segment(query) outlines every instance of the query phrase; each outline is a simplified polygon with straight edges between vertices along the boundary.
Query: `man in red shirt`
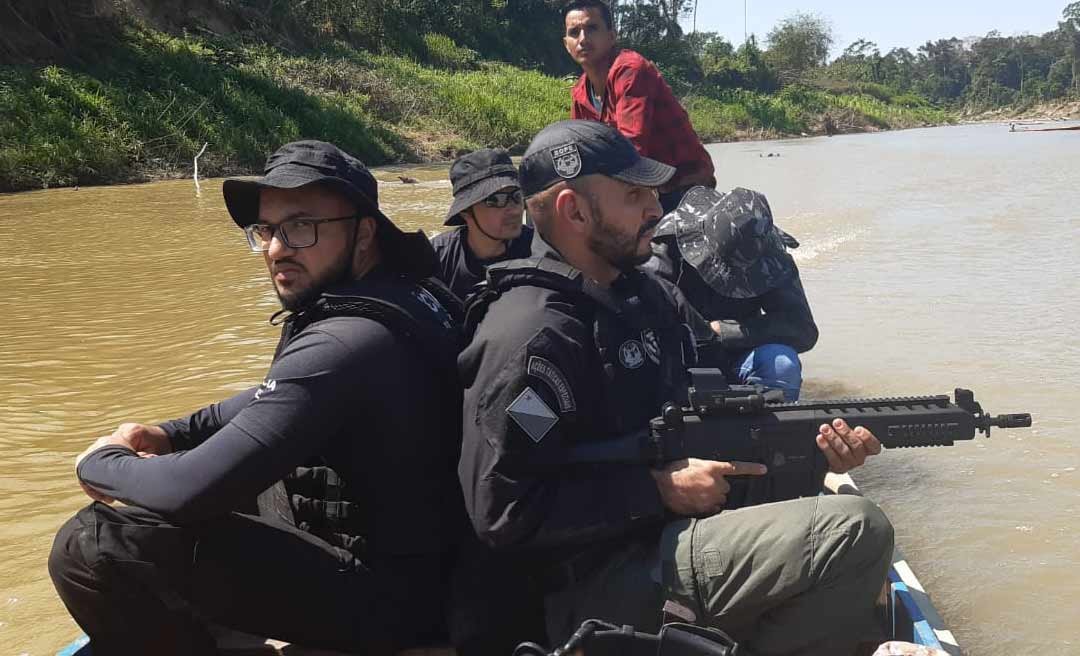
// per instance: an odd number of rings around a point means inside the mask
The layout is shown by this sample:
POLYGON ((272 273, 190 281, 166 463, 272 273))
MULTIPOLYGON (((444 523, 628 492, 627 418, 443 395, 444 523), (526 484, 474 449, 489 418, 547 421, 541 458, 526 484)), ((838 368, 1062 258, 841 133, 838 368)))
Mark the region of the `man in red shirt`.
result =
POLYGON ((600 121, 615 127, 632 142, 641 155, 675 167, 676 175, 660 189, 660 199, 665 213, 672 211, 690 187, 700 185, 715 187, 714 166, 692 127, 687 114, 654 64, 636 52, 617 47, 610 8, 601 0, 575 0, 564 7, 564 45, 570 55, 584 70, 572 93, 571 118, 600 121))

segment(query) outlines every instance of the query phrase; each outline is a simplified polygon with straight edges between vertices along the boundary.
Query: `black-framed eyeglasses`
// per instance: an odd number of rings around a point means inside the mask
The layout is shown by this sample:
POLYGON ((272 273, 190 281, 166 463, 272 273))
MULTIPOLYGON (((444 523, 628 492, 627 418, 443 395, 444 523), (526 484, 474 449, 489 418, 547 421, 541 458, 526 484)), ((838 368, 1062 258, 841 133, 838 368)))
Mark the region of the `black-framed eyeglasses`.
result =
POLYGON ((277 224, 270 224, 258 223, 245 226, 244 232, 252 251, 257 252, 267 252, 276 233, 280 239, 287 247, 297 249, 314 246, 318 240, 318 224, 343 221, 357 218, 357 214, 343 217, 329 218, 302 218, 294 219, 277 224))
POLYGON ((488 207, 497 208, 504 208, 511 202, 518 206, 523 205, 523 195, 520 189, 512 191, 505 191, 495 192, 483 200, 484 204, 488 207))

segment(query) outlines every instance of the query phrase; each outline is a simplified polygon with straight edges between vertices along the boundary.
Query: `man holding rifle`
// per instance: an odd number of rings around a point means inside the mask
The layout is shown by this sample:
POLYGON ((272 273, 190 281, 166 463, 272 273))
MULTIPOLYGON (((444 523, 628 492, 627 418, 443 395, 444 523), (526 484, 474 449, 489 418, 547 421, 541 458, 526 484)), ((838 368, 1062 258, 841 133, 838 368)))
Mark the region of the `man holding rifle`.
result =
MULTIPOLYGON (((643 464, 589 464, 575 459, 579 446, 598 446, 648 426, 666 400, 685 401, 687 368, 695 365, 701 320, 674 288, 636 268, 650 256, 649 241, 662 213, 656 190, 671 180, 674 168, 642 157, 619 131, 599 122, 565 121, 546 127, 531 143, 520 165, 520 182, 537 230, 532 259, 496 264, 488 270, 489 287, 470 307, 468 322, 475 336, 458 361, 465 392, 463 446, 459 471, 472 524, 483 540, 529 564, 545 588, 549 638, 557 645, 590 616, 654 632, 666 616, 723 629, 753 654, 842 654, 873 635, 873 611, 892 553, 892 526, 877 507, 860 497, 815 497, 724 512, 730 477, 763 475, 763 464, 682 459, 655 470, 643 464)), ((881 450, 876 437, 839 421, 821 426, 817 441, 834 471, 847 471, 881 450)))

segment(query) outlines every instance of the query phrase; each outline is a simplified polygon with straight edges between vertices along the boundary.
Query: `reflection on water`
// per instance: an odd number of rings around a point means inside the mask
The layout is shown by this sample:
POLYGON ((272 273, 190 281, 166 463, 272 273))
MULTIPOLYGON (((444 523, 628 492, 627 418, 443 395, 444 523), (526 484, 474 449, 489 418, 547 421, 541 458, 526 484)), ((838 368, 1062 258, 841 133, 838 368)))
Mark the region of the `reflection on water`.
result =
MULTIPOLYGON (((711 147, 722 186, 747 186, 767 193, 779 223, 804 244, 795 252, 822 334, 818 348, 805 356, 808 395, 943 393, 964 385, 993 413, 1031 411, 1037 426, 946 449, 888 453, 863 471, 859 482, 893 517, 900 543, 970 654, 1073 653, 1072 619, 1080 600, 1080 477, 1076 441, 1067 426, 1080 398, 1073 383, 1080 369, 1080 298, 1077 293, 1080 192, 1074 178, 1080 133, 1012 134, 998 125, 711 147), (758 152, 781 152, 781 158, 758 158, 758 152)), ((197 199, 190 180, 137 186, 47 191, 0 197, 0 312, 7 324, 0 356, 0 642, 9 653, 50 654, 77 632, 48 583, 44 561, 56 527, 86 501, 73 481, 73 457, 92 440, 125 420, 153 421, 179 415, 262 379, 277 335, 265 321, 277 306, 260 257, 250 252, 222 206, 219 181, 208 181, 197 199)), ((399 169, 377 170, 383 206, 405 228, 436 232, 451 198, 444 165, 407 169, 417 185, 398 182, 399 169)))

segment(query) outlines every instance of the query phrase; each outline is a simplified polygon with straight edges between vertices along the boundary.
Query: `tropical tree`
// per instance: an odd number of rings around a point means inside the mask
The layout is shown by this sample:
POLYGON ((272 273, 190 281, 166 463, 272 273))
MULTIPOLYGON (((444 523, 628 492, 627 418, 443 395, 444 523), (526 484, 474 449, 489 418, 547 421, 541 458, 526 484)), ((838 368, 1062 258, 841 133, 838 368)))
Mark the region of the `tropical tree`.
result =
POLYGON ((832 27, 829 21, 819 15, 804 13, 796 13, 784 19, 768 33, 766 40, 768 48, 767 53, 768 60, 778 71, 782 79, 786 81, 797 78, 807 71, 825 64, 834 41, 832 27))
POLYGON ((848 46, 840 57, 834 62, 834 66, 841 76, 847 79, 858 81, 881 82, 882 57, 876 43, 860 38, 848 46))
POLYGON ((1080 93, 1080 76, 1078 72, 1080 68, 1080 1, 1068 4, 1063 11, 1064 21, 1061 25, 1061 30, 1070 42, 1071 48, 1071 70, 1074 92, 1080 93))

